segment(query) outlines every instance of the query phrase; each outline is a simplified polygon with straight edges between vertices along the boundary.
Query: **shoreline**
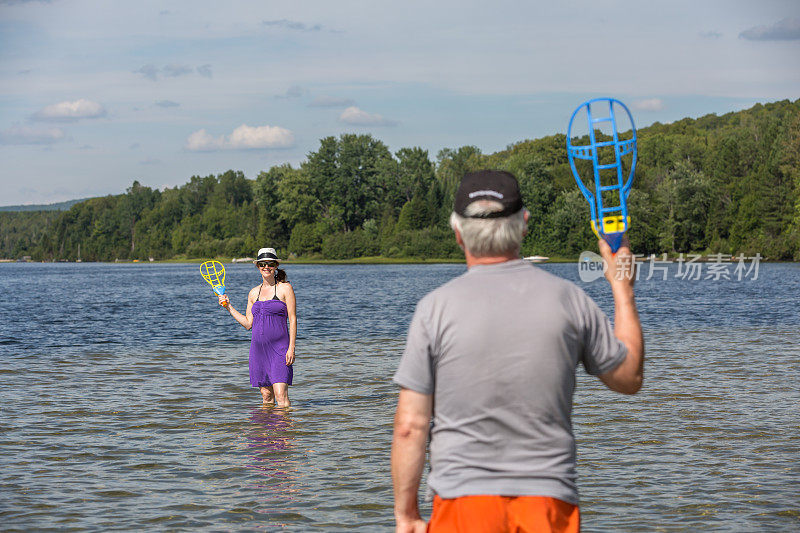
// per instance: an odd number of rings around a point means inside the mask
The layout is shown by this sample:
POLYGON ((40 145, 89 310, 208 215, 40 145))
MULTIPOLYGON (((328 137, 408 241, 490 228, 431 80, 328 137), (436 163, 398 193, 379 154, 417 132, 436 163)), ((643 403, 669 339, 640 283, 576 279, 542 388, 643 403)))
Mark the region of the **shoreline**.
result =
MULTIPOLYGON (((280 262, 286 265, 369 265, 424 264, 464 264, 465 260, 461 258, 389 258, 377 256, 345 259, 297 258, 280 262)), ((212 258, 176 258, 150 261, 134 260, 92 261, 69 261, 65 260, 51 261, 38 261, 32 260, 24 261, 13 259, 0 259, 0 263, 16 264, 21 263, 67 263, 72 264, 81 263, 122 264, 177 264, 181 263, 194 264, 199 264, 209 260, 216 260, 225 265, 248 264, 250 261, 233 261, 233 258, 219 256, 212 258)), ((579 258, 550 257, 547 261, 531 263, 538 265, 552 263, 579 263, 579 258)), ((761 257, 758 262, 765 263, 773 263, 800 264, 798 261, 773 260, 761 257)), ((698 259, 698 263, 714 263, 712 254, 698 259)), ((646 263, 650 261, 649 257, 637 258, 637 263, 646 263)), ((667 256, 667 262, 677 262, 678 256, 667 256)), ((722 263, 738 263, 738 258, 734 256, 728 261, 722 263)), ((657 256, 656 262, 664 261, 663 256, 657 256)), ((753 261, 751 257, 745 257, 745 260, 753 261)))
MULTIPOLYGON (((395 258, 373 257, 362 257, 349 259, 328 259, 300 258, 281 261, 282 265, 350 265, 411 264, 464 264, 465 260, 461 258, 457 259, 451 258, 395 258)), ((194 264, 200 264, 206 261, 215 260, 225 265, 246 264, 250 262, 234 262, 230 257, 214 257, 212 258, 178 258, 148 261, 121 260, 109 261, 83 261, 79 263, 112 264, 177 264, 181 263, 194 264)), ((65 263, 74 264, 78 261, 33 261, 21 261, 10 259, 6 260, 0 259, 0 263, 65 263)), ((579 259, 557 258, 551 258, 547 261, 535 264, 554 263, 568 263, 577 262, 579 259)))

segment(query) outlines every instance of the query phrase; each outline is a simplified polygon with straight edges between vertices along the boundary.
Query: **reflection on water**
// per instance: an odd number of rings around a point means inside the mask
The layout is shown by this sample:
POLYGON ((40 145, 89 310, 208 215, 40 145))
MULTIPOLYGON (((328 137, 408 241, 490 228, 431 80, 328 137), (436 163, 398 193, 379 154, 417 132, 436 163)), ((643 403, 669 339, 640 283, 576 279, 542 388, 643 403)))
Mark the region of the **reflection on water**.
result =
POLYGON ((248 446, 266 454, 276 451, 288 450, 290 444, 290 436, 288 432, 292 427, 292 421, 289 415, 290 410, 278 408, 271 406, 263 406, 252 411, 250 419, 252 423, 249 429, 247 437, 250 442, 248 446))
MULTIPOLYGON (((0 515, 4 530, 70 529, 89 530, 257 530, 378 532, 393 530, 389 453, 396 389, 390 381, 403 348, 405 332, 416 302, 425 293, 464 271, 463 265, 290 266, 289 274, 298 296, 299 333, 291 409, 263 408, 258 390, 248 387, 248 334, 218 307, 194 265, 0 265, 0 291, 17 297, 0 299, 0 515)), ((645 386, 639 396, 625 397, 606 391, 596 379, 579 372, 574 417, 584 531, 794 531, 800 521, 800 432, 799 265, 765 264, 757 282, 694 282, 643 280, 636 285, 648 350, 645 386)), ((231 265, 228 272, 229 294, 241 304, 255 281, 252 266, 231 265)), ((582 286, 609 312, 612 304, 607 287, 600 282, 582 286)), ((577 281, 576 265, 544 265, 550 272, 577 281)))
POLYGON ((293 507, 296 502, 304 496, 298 483, 299 477, 298 456, 292 452, 295 445, 292 430, 291 408, 285 409, 272 406, 262 406, 252 411, 246 433, 247 461, 246 466, 256 472, 253 488, 263 497, 262 502, 269 515, 269 509, 279 510, 293 507))
POLYGON ((246 434, 250 462, 247 466, 254 469, 260 474, 270 479, 268 483, 261 486, 268 486, 273 493, 289 496, 292 492, 296 491, 295 483, 298 475, 294 456, 290 453, 292 448, 291 419, 288 414, 288 410, 265 406, 255 409, 250 419, 251 423, 246 434))

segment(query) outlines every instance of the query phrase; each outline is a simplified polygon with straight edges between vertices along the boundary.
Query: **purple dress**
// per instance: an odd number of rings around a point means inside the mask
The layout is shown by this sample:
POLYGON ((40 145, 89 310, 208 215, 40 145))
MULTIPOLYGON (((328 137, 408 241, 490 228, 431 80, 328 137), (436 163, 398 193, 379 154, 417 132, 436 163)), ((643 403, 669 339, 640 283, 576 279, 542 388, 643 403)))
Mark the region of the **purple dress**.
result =
POLYGON ((291 366, 287 366, 285 357, 289 346, 289 335, 287 321, 288 313, 286 304, 278 298, 276 293, 272 299, 263 301, 257 299, 251 309, 253 317, 251 346, 249 356, 249 370, 251 387, 266 387, 276 383, 292 384, 293 370, 291 366))

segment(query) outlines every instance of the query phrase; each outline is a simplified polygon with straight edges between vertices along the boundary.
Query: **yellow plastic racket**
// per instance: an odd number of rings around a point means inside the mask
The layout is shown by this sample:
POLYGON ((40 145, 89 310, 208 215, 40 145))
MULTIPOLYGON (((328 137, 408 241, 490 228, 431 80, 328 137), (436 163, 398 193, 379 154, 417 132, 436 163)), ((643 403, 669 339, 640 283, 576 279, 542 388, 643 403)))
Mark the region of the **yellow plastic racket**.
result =
POLYGON ((206 261, 200 265, 200 270, 203 277, 211 286, 214 292, 219 295, 225 295, 225 268, 219 261, 206 261))

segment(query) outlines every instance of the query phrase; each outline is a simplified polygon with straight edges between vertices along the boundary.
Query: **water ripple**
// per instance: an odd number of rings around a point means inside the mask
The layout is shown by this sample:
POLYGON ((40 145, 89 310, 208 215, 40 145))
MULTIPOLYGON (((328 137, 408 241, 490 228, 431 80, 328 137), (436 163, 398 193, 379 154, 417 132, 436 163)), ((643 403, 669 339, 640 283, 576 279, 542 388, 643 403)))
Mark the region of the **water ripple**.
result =
MULTIPOLYGON (((37 312, 27 317, 8 299, 0 301, 0 512, 5 530, 283 529, 289 531, 391 531, 393 523, 389 454, 393 410, 397 392, 390 379, 403 348, 405 331, 418 297, 465 270, 462 265, 402 266, 294 266, 288 271, 298 293, 300 332, 291 409, 263 408, 247 377, 248 334, 219 309, 193 265, 3 265, 0 289, 20 293, 37 312)), ((761 280, 749 284, 640 281, 638 292, 648 351, 645 389, 635 397, 617 396, 580 371, 573 419, 577 442, 584 531, 794 530, 800 522, 800 401, 800 356, 796 302, 800 280, 798 265, 762 265, 761 280)), ((252 268, 236 264, 228 270, 229 292, 239 305, 254 282, 252 268)), ((606 287, 599 283, 583 286, 608 312, 612 303, 606 287)), ((558 275, 577 280, 575 265, 545 265, 558 275)))

